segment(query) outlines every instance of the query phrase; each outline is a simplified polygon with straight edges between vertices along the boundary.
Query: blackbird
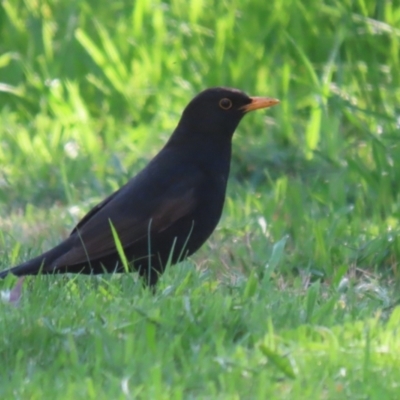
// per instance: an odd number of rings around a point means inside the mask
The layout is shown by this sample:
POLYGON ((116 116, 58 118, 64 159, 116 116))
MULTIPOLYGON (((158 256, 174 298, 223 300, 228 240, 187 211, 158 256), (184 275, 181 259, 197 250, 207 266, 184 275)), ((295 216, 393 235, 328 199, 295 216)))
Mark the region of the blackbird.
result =
POLYGON ((242 118, 247 112, 276 105, 279 101, 271 98, 251 97, 236 89, 218 87, 205 90, 192 99, 185 109, 173 134, 162 149, 145 168, 123 186, 89 211, 76 226, 68 238, 52 249, 28 261, 0 273, 0 279, 10 273, 17 276, 64 273, 98 274, 113 272, 137 271, 147 285, 154 286, 167 265, 178 263, 199 249, 211 234, 219 221, 223 207, 231 159, 231 140, 234 132, 242 118), (118 251, 117 245, 122 245, 123 251, 118 251))

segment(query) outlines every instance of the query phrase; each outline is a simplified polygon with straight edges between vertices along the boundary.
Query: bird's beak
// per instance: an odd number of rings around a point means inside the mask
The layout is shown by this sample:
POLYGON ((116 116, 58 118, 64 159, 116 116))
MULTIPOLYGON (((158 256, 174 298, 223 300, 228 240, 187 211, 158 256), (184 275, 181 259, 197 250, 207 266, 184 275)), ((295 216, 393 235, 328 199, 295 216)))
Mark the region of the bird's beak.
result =
POLYGON ((251 103, 241 107, 240 109, 245 111, 246 112, 264 108, 268 108, 280 103, 280 101, 276 99, 272 98, 258 97, 251 97, 251 103))

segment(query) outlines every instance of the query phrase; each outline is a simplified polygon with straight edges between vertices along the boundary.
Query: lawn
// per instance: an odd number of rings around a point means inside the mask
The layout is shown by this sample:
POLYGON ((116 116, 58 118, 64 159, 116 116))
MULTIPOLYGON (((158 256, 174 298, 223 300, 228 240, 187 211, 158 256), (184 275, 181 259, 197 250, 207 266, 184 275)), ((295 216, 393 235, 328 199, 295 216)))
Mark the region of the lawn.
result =
MULTIPOLYGON (((142 287, 135 276, 45 276, 28 278, 18 307, 0 303, 0 398, 12 399, 400 399, 400 310, 399 303, 400 217, 400 1, 274 0, 270 1, 146 0, 104 2, 91 0, 4 0, 0 5, 0 269, 5 269, 59 243, 92 206, 126 182, 154 156, 172 132, 186 103, 207 86, 234 86, 252 95, 280 98, 281 105, 246 116, 235 133, 230 181, 223 217, 210 240, 189 260, 166 270, 155 295, 142 287)), ((3 292, 13 286, 17 280, 11 277, 0 283, 3 292)))

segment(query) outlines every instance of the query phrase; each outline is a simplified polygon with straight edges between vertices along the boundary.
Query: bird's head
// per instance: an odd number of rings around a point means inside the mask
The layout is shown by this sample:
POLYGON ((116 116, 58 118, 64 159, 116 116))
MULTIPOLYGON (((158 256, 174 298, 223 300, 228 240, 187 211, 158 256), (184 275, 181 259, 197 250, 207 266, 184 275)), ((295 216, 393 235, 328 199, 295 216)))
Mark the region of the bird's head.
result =
POLYGON ((219 137, 224 138, 232 136, 240 121, 247 112, 258 109, 270 107, 279 103, 276 99, 264 97, 251 97, 239 90, 229 88, 217 87, 204 90, 191 100, 183 112, 178 128, 183 128, 188 135, 197 135, 206 136, 211 135, 215 138, 219 137))

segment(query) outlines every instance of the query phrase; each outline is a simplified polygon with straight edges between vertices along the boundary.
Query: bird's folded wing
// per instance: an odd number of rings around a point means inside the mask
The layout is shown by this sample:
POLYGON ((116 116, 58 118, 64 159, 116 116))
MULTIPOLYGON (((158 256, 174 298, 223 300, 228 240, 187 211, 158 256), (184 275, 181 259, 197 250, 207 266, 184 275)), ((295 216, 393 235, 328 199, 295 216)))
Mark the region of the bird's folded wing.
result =
POLYGON ((146 193, 136 193, 133 187, 124 187, 91 210, 76 227, 68 240, 74 241, 70 250, 54 261, 53 267, 78 264, 101 258, 116 252, 116 244, 111 228, 112 224, 123 247, 127 247, 144 238, 150 233, 159 233, 166 229, 181 218, 192 212, 197 207, 197 199, 195 191, 197 181, 192 178, 189 185, 184 182, 173 185, 163 192, 155 190, 154 197, 146 196, 146 193), (142 200, 148 197, 148 201, 142 200))
POLYGON ((99 210, 105 207, 107 203, 108 203, 114 198, 118 195, 118 194, 123 188, 122 186, 121 188, 113 193, 105 199, 92 208, 78 223, 74 228, 71 233, 71 237, 73 235, 91 219, 99 210))

